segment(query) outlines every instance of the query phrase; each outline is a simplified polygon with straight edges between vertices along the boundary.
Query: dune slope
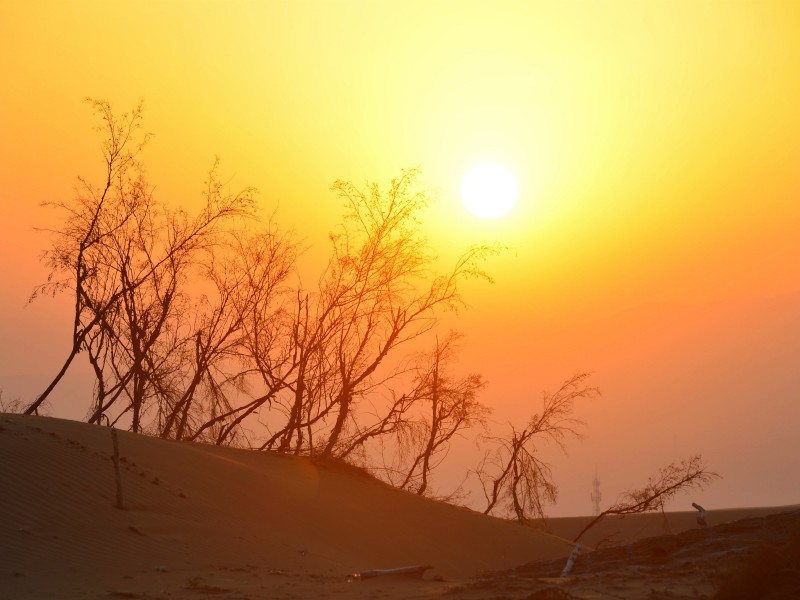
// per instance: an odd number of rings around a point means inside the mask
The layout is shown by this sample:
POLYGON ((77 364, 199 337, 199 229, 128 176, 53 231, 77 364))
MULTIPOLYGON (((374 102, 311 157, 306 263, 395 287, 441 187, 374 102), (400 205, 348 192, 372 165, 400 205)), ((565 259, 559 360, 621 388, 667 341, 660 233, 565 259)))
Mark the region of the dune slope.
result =
POLYGON ((232 582, 252 578, 262 590, 269 590, 271 576, 275 593, 289 578, 335 582, 354 571, 422 564, 434 566, 430 576, 451 579, 468 578, 482 572, 565 555, 566 545, 552 537, 508 522, 401 492, 346 466, 316 463, 304 458, 161 440, 118 431, 122 458, 125 510, 116 509, 111 435, 109 428, 53 418, 4 414, 0 416, 0 479, 3 488, 0 509, 0 560, 4 566, 0 587, 14 591, 13 597, 137 597, 175 588, 239 589, 232 582))

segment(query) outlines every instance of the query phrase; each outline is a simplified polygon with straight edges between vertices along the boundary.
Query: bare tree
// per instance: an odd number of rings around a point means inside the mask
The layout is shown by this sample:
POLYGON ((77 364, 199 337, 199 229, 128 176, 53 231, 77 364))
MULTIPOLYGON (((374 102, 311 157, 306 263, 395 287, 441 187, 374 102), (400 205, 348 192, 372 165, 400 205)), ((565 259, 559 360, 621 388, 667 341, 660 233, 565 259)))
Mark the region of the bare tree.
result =
MULTIPOLYGON (((457 308, 461 302, 459 283, 467 277, 489 278, 479 265, 495 248, 473 247, 460 257, 450 272, 438 276, 430 273, 434 258, 419 231, 419 213, 427 204, 427 196, 413 188, 417 170, 406 171, 384 191, 374 183, 361 190, 349 182, 335 182, 334 189, 345 204, 345 218, 340 228, 331 235, 332 255, 315 292, 298 291, 292 320, 282 337, 285 341, 282 352, 263 352, 261 346, 274 350, 276 345, 255 340, 251 346, 260 352, 255 358, 274 407, 285 418, 263 446, 277 450, 349 456, 371 436, 364 432, 386 431, 386 424, 398 415, 402 401, 396 397, 370 427, 359 421, 359 405, 367 398, 377 398, 402 371, 401 360, 392 360, 400 347, 430 331, 436 324, 438 311, 457 308)), ((276 337, 274 329, 262 328, 271 343, 276 337)))
POLYGON ((10 400, 3 397, 3 391, 4 390, 0 389, 0 413, 21 413, 24 407, 24 405, 21 400, 17 398, 10 400))
POLYGON ((147 137, 137 138, 142 106, 117 119, 106 101, 92 101, 94 108, 100 113, 107 137, 103 145, 107 181, 98 190, 82 179, 78 194, 72 201, 53 203, 67 215, 64 227, 55 233, 54 245, 45 255, 52 272, 47 282, 35 290, 32 299, 45 292, 54 294, 71 289, 75 296, 72 348, 62 368, 41 396, 26 409, 28 413, 35 412, 66 372, 78 352, 85 349, 96 375, 96 402, 89 420, 96 421, 121 397, 128 402, 121 413, 131 411, 133 431, 139 431, 147 401, 164 397, 166 390, 159 380, 159 369, 164 367, 163 356, 175 347, 176 339, 169 328, 176 323, 180 288, 199 255, 218 244, 225 222, 252 214, 254 204, 251 188, 235 195, 223 194, 212 169, 204 206, 197 215, 191 216, 179 209, 173 210, 155 199, 136 157, 147 137), (164 348, 167 339, 173 347, 164 348))
POLYGON ((177 439, 196 439, 202 435, 209 441, 220 443, 234 434, 235 424, 222 431, 225 419, 237 413, 228 392, 236 396, 242 391, 241 360, 245 318, 257 302, 268 302, 277 286, 286 278, 294 263, 293 243, 268 223, 261 231, 254 233, 232 230, 237 218, 250 213, 229 209, 237 197, 224 195, 213 168, 207 187, 206 210, 192 218, 185 214, 164 212, 161 219, 153 218, 158 227, 138 227, 137 247, 147 249, 137 257, 129 251, 117 253, 123 274, 143 271, 135 262, 141 260, 151 275, 123 296, 115 324, 105 320, 116 351, 110 365, 119 382, 125 382, 124 389, 132 415, 132 429, 138 432, 148 401, 158 409, 157 419, 151 421, 151 433, 177 439), (158 249, 159 237, 169 242, 161 252, 170 255, 161 268, 152 268, 152 248, 158 249), (259 286, 249 285, 253 277, 259 277, 259 286), (213 220, 226 226, 223 232, 213 220), (208 438, 208 433, 219 436, 213 440, 208 438))
POLYGON ((701 488, 720 476, 715 473, 707 470, 700 455, 695 455, 688 459, 684 459, 677 463, 673 463, 661 468, 656 476, 649 478, 647 483, 642 487, 625 492, 618 501, 598 515, 583 528, 572 542, 578 542, 582 536, 604 518, 609 515, 628 515, 663 510, 665 502, 680 492, 695 488, 701 488))
POLYGON ((420 495, 428 494, 430 473, 446 458, 454 437, 473 427, 484 426, 489 409, 477 400, 477 395, 487 385, 480 375, 472 374, 462 378, 455 378, 450 371, 458 350, 457 345, 460 335, 451 332, 444 340, 437 340, 433 350, 420 358, 415 370, 414 387, 410 395, 421 412, 420 417, 414 421, 407 419, 409 427, 397 430, 401 433, 408 432, 405 449, 410 458, 403 477, 396 484, 398 488, 411 490, 420 495))
POLYGON ((429 362, 409 372, 411 344, 434 329, 442 312, 462 307, 460 285, 466 278, 490 279, 482 267, 483 260, 499 248, 486 246, 469 247, 447 271, 434 272, 435 258, 418 225, 429 198, 414 185, 418 170, 407 170, 386 189, 337 181, 332 188, 344 206, 344 221, 330 236, 331 257, 313 288, 291 285, 299 246, 270 220, 254 234, 247 228, 255 214, 252 188, 233 195, 225 192, 213 167, 207 183, 204 207, 192 215, 157 198, 137 158, 148 136, 140 134, 141 106, 117 118, 106 101, 91 101, 104 126, 105 183, 97 189, 83 179, 74 199, 53 204, 66 216, 46 257, 51 276, 31 295, 69 291, 74 294, 72 349, 57 376, 27 410, 35 413, 61 379, 78 353, 84 351, 95 377, 95 394, 86 418, 91 422, 129 420, 131 430, 184 440, 247 444, 250 424, 263 427, 261 449, 353 458, 374 441, 415 430, 417 445, 402 484, 425 494, 430 472, 446 454, 451 438, 483 418, 483 408, 475 399, 484 382, 476 374, 458 380, 446 372, 455 337, 437 344, 429 362), (416 375, 417 380, 409 394, 394 393, 416 375))
POLYGON ((224 388, 232 388, 240 398, 247 398, 248 378, 254 371, 247 348, 249 327, 258 315, 268 319, 280 311, 289 293, 286 281, 294 269, 297 246, 290 236, 279 231, 271 221, 264 230, 254 235, 236 236, 234 244, 227 255, 210 266, 207 275, 213 286, 215 302, 211 305, 206 296, 203 309, 198 311, 199 323, 196 329, 190 381, 167 420, 162 436, 166 436, 180 414, 175 438, 192 440, 203 439, 218 444, 229 443, 235 438, 242 422, 270 399, 262 394, 243 402, 232 402, 224 392, 224 388), (187 420, 193 404, 196 415, 191 426, 187 428, 187 420), (203 384, 208 392, 198 396, 195 392, 203 384))
POLYGON ((116 117, 107 102, 88 100, 101 118, 107 137, 103 144, 103 155, 105 164, 104 181, 100 188, 79 177, 76 197, 70 202, 59 201, 45 203, 66 213, 66 222, 61 230, 52 232, 55 236, 53 247, 43 256, 51 271, 46 283, 36 288, 28 301, 32 301, 42 294, 54 295, 70 289, 74 296, 74 303, 71 347, 62 367, 40 396, 25 409, 26 414, 34 413, 58 384, 83 346, 86 338, 97 326, 106 311, 119 300, 119 292, 98 277, 95 270, 97 249, 108 235, 129 218, 131 209, 118 192, 125 183, 130 171, 138 166, 135 159, 148 137, 137 137, 141 122, 142 106, 141 102, 129 113, 116 117), (93 287, 96 293, 90 298, 89 289, 93 287))
POLYGON ((580 373, 570 378, 553 394, 545 393, 542 402, 542 411, 534 415, 522 430, 510 425, 510 432, 504 436, 488 438, 496 446, 487 452, 476 472, 482 487, 487 503, 484 513, 489 514, 504 502, 519 522, 527 522, 532 519, 543 519, 545 515, 545 505, 556 501, 558 488, 553 482, 551 465, 538 454, 537 442, 553 442, 563 450, 565 441, 568 437, 580 437, 579 429, 584 423, 573 416, 574 402, 579 399, 599 396, 599 389, 586 385, 590 374, 580 373))

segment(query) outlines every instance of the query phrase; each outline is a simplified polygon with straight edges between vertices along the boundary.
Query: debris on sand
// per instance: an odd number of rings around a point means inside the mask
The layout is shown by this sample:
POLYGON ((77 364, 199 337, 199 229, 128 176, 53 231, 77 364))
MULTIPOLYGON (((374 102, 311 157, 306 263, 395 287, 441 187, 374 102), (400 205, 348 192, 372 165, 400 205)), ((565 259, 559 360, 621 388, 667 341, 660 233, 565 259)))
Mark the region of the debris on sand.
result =
POLYGON ((346 577, 346 581, 350 582, 352 581, 370 579, 378 577, 397 577, 422 578, 425 572, 433 567, 429 565, 416 565, 396 568, 367 570, 351 574, 346 577))

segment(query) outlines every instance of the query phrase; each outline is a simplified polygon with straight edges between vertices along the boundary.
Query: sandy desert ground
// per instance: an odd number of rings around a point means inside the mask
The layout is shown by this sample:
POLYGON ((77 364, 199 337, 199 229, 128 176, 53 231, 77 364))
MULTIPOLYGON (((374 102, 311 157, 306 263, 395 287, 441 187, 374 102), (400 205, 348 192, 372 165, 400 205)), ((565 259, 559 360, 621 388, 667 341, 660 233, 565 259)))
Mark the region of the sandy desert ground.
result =
MULTIPOLYGON (((110 429, 56 418, 2 414, 0 418, 0 540, 0 598, 18 599, 71 598, 215 598, 236 600, 311 598, 532 598, 540 589, 572 587, 560 597, 601 598, 654 597, 652 584, 632 585, 641 577, 634 572, 627 579, 631 591, 623 592, 621 580, 611 583, 579 569, 569 583, 551 582, 540 565, 559 564, 571 550, 569 539, 586 519, 552 519, 547 533, 393 489, 352 467, 301 458, 161 440, 119 431, 125 507, 117 510, 110 429), (413 565, 430 565, 423 578, 389 577, 348 581, 348 574, 413 565)), ((691 512, 607 521, 593 530, 585 542, 609 547, 656 535, 697 529, 691 512)), ((710 512, 711 526, 744 517, 764 517, 778 508, 710 512)), ((711 581, 696 569, 693 580, 670 597, 699 597, 711 592, 711 581)))

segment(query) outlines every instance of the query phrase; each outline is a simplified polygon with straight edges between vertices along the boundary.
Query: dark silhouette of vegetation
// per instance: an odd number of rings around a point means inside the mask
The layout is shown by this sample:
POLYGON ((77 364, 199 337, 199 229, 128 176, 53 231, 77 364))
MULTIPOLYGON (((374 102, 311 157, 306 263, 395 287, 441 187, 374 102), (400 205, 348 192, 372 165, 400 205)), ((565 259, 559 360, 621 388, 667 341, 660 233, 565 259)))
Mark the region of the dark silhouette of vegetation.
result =
POLYGON ((622 516, 663 510, 665 502, 680 492, 695 488, 702 488, 714 479, 719 477, 716 473, 706 470, 701 455, 697 455, 676 463, 672 463, 660 469, 656 476, 650 478, 645 486, 624 493, 620 500, 599 514, 580 531, 573 541, 577 543, 585 533, 608 515, 618 515, 622 516))
MULTIPOLYGON (((31 298, 68 292, 74 297, 71 344, 66 360, 50 384, 25 410, 33 414, 45 402, 79 353, 84 353, 93 371, 96 385, 86 421, 107 423, 166 438, 252 446, 284 452, 356 459, 370 442, 412 430, 421 435, 426 428, 416 419, 423 404, 430 407, 431 424, 420 459, 406 485, 420 477, 419 494, 428 489, 428 476, 454 434, 480 420, 475 394, 483 385, 478 376, 456 381, 444 378, 426 383, 410 374, 407 361, 417 342, 435 329, 440 313, 463 306, 459 285, 467 278, 489 279, 480 263, 497 249, 487 246, 468 248, 446 272, 433 272, 435 258, 418 225, 429 198, 415 188, 416 170, 405 171, 386 188, 337 181, 332 188, 344 206, 344 220, 330 236, 330 259, 314 287, 305 288, 296 274, 299 245, 270 218, 260 219, 251 187, 232 195, 223 190, 216 163, 209 173, 201 209, 194 215, 156 198, 139 157, 149 137, 141 132, 142 106, 117 117, 106 101, 90 101, 103 126, 103 183, 96 187, 83 178, 73 199, 51 203, 65 217, 45 258, 51 272, 46 283, 36 288, 31 298)), ((436 351, 443 361, 452 342, 450 337, 436 351)))
POLYGON ((451 371, 453 362, 457 356, 459 335, 452 332, 443 340, 438 340, 431 351, 418 357, 414 369, 414 384, 409 395, 405 397, 410 404, 418 407, 418 417, 403 419, 398 432, 399 446, 397 456, 405 464, 391 469, 389 478, 399 489, 407 489, 421 495, 429 493, 430 474, 447 456, 453 439, 467 429, 485 426, 489 409, 477 400, 477 395, 486 385, 480 374, 471 374, 461 378, 455 377, 451 371))
POLYGON ((237 195, 224 195, 212 170, 203 207, 194 217, 179 209, 173 210, 155 199, 137 158, 149 136, 139 134, 142 111, 141 103, 131 113, 116 117, 107 101, 90 101, 103 122, 104 182, 99 188, 80 178, 77 194, 71 201, 48 203, 65 214, 64 226, 54 233, 54 244, 44 257, 51 271, 47 282, 34 290, 31 300, 44 293, 54 295, 69 290, 74 296, 72 343, 65 362, 45 391, 25 409, 27 414, 36 412, 65 374, 79 352, 85 351, 96 376, 95 400, 88 421, 96 422, 122 398, 125 406, 111 419, 114 424, 123 414, 130 413, 132 431, 142 431, 143 414, 153 402, 166 401, 174 391, 168 387, 166 377, 179 355, 186 297, 180 292, 190 273, 221 245, 226 226, 235 219, 253 215, 253 191, 248 189, 237 195))
POLYGON ((4 398, 4 394, 2 389, 0 389, 0 412, 5 413, 23 413, 25 406, 21 399, 17 398, 11 399, 4 398))
POLYGON ((135 164, 135 159, 146 139, 137 144, 133 139, 140 127, 142 107, 141 103, 129 114, 115 117, 108 103, 97 101, 92 105, 99 113, 108 136, 103 145, 105 165, 104 182, 100 188, 91 185, 86 179, 80 178, 76 197, 70 202, 52 202, 47 204, 64 212, 67 218, 61 230, 52 232, 56 237, 53 246, 44 257, 51 271, 47 281, 32 293, 31 302, 41 293, 55 294, 68 290, 74 294, 74 307, 71 348, 62 367, 40 396, 26 408, 26 415, 36 412, 65 374, 74 359, 84 346, 87 337, 95 332, 107 308, 119 299, 119 293, 103 288, 104 281, 97 281, 93 268, 91 254, 114 228, 113 224, 103 230, 105 215, 116 217, 117 223, 124 223, 129 215, 128 207, 120 196, 128 183, 128 173, 135 164), (97 286, 98 298, 89 298, 89 290, 93 285, 97 286))
POLYGON ((362 190, 347 182, 337 181, 333 187, 345 207, 345 218, 338 230, 331 235, 331 256, 315 291, 297 289, 293 318, 279 331, 262 319, 254 326, 249 348, 273 409, 284 416, 261 448, 343 457, 353 455, 370 438, 393 430, 392 422, 407 409, 403 400, 384 400, 400 385, 405 356, 398 351, 435 328, 438 311, 454 310, 462 304, 459 286, 464 279, 474 277, 489 279, 479 264, 495 249, 485 246, 471 248, 459 257, 449 272, 436 275, 430 273, 434 258, 419 231, 419 213, 427 205, 427 197, 412 187, 418 171, 409 169, 385 191, 372 183, 362 190), (371 415, 359 410, 364 401, 370 401, 371 415))
MULTIPOLYGON (((253 188, 231 194, 220 182, 217 162, 210 170, 199 211, 191 214, 156 197, 139 158, 149 137, 141 132, 142 104, 118 117, 106 101, 89 101, 100 118, 104 141, 101 185, 81 179, 73 199, 48 203, 64 216, 44 259, 51 273, 30 297, 69 293, 72 299, 72 333, 66 360, 44 391, 24 412, 36 414, 81 352, 94 372, 94 392, 86 420, 171 439, 241 446, 370 465, 387 447, 395 456, 382 472, 392 484, 422 495, 432 495, 431 473, 445 459, 455 438, 471 428, 485 428, 488 410, 477 398, 485 383, 480 375, 455 376, 452 368, 457 352, 457 333, 438 338, 429 353, 414 352, 435 332, 441 313, 462 307, 461 283, 470 278, 492 281, 481 265, 499 248, 485 245, 467 248, 448 269, 437 273, 435 255, 418 227, 429 198, 416 188, 417 169, 405 170, 387 188, 336 181, 332 188, 344 208, 343 220, 330 235, 330 256, 320 276, 307 288, 297 272, 299 242, 257 211, 253 188)), ((477 472, 487 501, 486 513, 506 509, 521 522, 544 517, 546 504, 557 499, 550 466, 537 451, 540 442, 554 442, 563 449, 567 438, 579 437, 580 421, 574 417, 574 401, 599 394, 581 373, 567 380, 555 394, 544 394, 542 409, 522 429, 510 424, 508 434, 484 438, 492 445, 477 472)))
POLYGON ((488 438, 494 447, 486 453, 476 472, 482 487, 487 504, 484 513, 489 514, 499 507, 507 508, 521 524, 534 519, 545 519, 545 505, 556 500, 558 491, 552 477, 551 465, 540 456, 537 445, 541 442, 552 442, 564 450, 566 439, 580 437, 579 429, 584 423, 573 416, 575 400, 599 396, 599 390, 587 384, 589 373, 579 373, 565 381, 555 393, 544 393, 541 412, 533 415, 524 428, 519 429, 509 423, 510 431, 505 435, 488 438))

